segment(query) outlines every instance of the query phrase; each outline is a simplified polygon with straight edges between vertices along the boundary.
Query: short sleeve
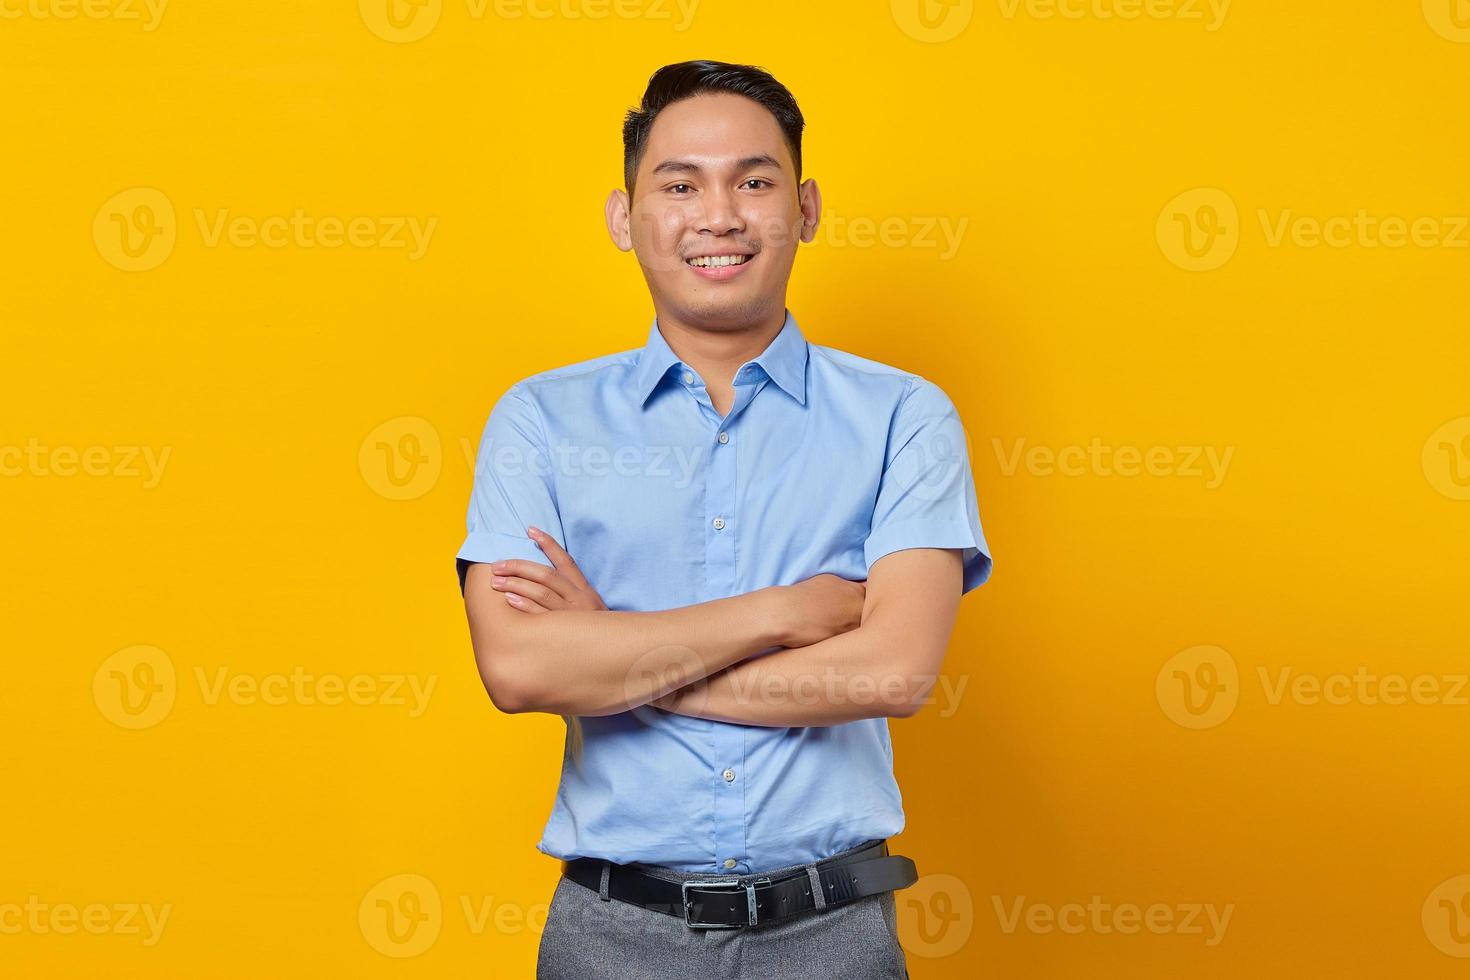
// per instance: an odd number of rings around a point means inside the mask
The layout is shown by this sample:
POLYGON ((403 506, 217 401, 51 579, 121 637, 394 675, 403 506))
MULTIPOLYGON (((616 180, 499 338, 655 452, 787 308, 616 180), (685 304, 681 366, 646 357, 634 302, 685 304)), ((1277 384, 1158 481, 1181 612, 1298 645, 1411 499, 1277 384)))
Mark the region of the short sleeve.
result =
POLYGON ((869 536, 863 549, 869 569, 883 555, 911 548, 962 548, 963 574, 962 595, 988 580, 992 564, 979 516, 977 495, 967 449, 965 430, 952 402, 940 387, 920 377, 913 378, 894 416, 869 536))
POLYGON ((513 386, 497 401, 485 425, 477 452, 473 485, 467 515, 467 534, 457 554, 456 565, 462 593, 469 564, 519 558, 536 561, 549 566, 551 562, 527 534, 527 526, 535 525, 562 543, 566 542, 555 500, 555 492, 546 439, 536 407, 519 385, 513 386))

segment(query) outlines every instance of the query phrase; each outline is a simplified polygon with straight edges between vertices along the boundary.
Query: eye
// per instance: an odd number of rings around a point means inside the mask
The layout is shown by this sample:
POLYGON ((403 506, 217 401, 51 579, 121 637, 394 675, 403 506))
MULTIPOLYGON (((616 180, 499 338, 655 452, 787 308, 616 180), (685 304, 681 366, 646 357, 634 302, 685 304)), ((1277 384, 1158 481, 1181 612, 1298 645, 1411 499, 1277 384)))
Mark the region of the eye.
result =
POLYGON ((690 185, 683 183, 672 185, 667 189, 671 192, 676 192, 678 188, 690 188, 690 185))
MULTIPOLYGON (((745 184, 759 184, 767 187, 771 186, 770 182, 760 178, 751 178, 746 181, 745 184)), ((762 189, 764 188, 757 187, 756 189, 762 189)))

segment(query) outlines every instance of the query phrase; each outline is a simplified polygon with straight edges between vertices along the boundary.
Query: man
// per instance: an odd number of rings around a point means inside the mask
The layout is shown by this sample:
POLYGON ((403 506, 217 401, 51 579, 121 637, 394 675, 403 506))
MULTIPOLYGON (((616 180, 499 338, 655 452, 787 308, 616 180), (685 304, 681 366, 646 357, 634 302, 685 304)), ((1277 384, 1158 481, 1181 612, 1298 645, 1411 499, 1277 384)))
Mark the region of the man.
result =
POLYGON ((812 242, 822 209, 816 182, 801 179, 802 115, 788 90, 760 68, 698 60, 660 68, 624 124, 625 186, 606 201, 606 226, 619 249, 637 254, 656 312, 644 346, 534 375, 510 387, 493 407, 481 442, 465 540, 456 557, 477 663, 492 702, 504 712, 542 711, 566 716, 569 734, 558 796, 538 849, 564 861, 539 949, 538 977, 907 977, 892 893, 917 879, 912 861, 889 853, 886 839, 905 827, 886 719, 915 713, 936 681, 962 595, 987 580, 991 567, 957 411, 942 389, 914 374, 806 340, 784 303, 798 241, 812 242))

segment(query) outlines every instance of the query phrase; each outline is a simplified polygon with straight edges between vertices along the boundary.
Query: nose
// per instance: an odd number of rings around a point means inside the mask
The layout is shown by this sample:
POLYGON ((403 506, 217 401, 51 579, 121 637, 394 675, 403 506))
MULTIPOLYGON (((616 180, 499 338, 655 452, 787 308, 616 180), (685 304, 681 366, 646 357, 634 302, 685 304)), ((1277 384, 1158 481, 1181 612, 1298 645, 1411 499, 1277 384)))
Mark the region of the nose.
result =
POLYGON ((700 232, 715 235, 720 235, 743 229, 744 223, 737 207, 733 194, 726 188, 716 185, 709 188, 701 197, 702 209, 699 218, 700 232))

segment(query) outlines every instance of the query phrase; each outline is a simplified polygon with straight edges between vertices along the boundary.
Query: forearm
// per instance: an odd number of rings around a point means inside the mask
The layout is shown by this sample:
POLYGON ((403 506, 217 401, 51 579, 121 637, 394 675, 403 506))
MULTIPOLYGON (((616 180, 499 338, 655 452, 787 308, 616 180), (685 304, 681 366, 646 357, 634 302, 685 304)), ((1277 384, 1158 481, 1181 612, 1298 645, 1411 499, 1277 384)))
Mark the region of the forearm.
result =
POLYGON ((740 662, 656 701, 655 705, 678 714, 740 724, 777 727, 831 726, 868 718, 910 716, 933 685, 934 678, 907 671, 902 642, 885 629, 862 627, 815 643, 740 662))
MULTIPOLYGON (((563 611, 542 615, 519 614, 495 624, 500 635, 476 643, 476 650, 492 650, 493 665, 481 660, 481 671, 496 673, 502 690, 511 692, 515 710, 591 716, 627 711, 753 655, 782 646, 787 634, 783 597, 773 588, 747 594, 656 612, 607 611, 563 611)), ((504 602, 498 594, 491 601, 504 602)))

